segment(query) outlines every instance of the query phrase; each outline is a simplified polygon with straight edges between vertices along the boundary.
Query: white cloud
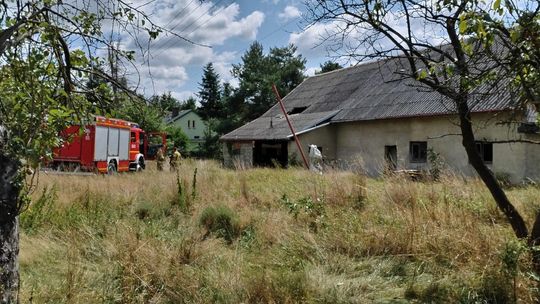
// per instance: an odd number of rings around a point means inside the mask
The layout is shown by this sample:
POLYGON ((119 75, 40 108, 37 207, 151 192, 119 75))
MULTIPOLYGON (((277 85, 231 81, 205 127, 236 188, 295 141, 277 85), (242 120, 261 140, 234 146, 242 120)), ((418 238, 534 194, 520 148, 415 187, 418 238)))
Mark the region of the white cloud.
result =
MULTIPOLYGON (((298 48, 298 53, 308 57, 315 56, 319 57, 328 56, 344 58, 348 57, 351 63, 364 59, 365 55, 381 53, 395 48, 391 41, 381 34, 377 33, 373 30, 360 26, 347 26, 344 20, 321 23, 316 23, 299 32, 291 33, 289 37, 289 43, 295 44, 298 48)), ((416 41, 433 44, 437 44, 441 42, 439 29, 432 26, 426 25, 424 21, 419 19, 412 19, 411 26, 413 37, 416 41)), ((407 26, 406 21, 397 13, 389 13, 386 17, 386 22, 400 33, 406 35, 407 31, 407 26)))
POLYGON ((337 28, 336 24, 332 23, 322 24, 324 23, 316 23, 305 30, 301 32, 291 33, 289 37, 289 42, 297 46, 299 53, 305 56, 325 56, 327 53, 327 49, 331 46, 331 41, 324 38, 334 35, 336 32, 337 28))
POLYGON ((243 18, 236 20, 236 17, 239 15, 240 11, 239 5, 235 3, 230 5, 222 11, 209 16, 208 22, 200 27, 192 30, 195 30, 187 36, 192 40, 198 42, 213 45, 222 45, 225 40, 235 37, 237 37, 248 40, 252 40, 256 38, 257 33, 265 18, 265 14, 259 11, 255 11, 243 18))
MULTIPOLYGON (((239 54, 234 51, 218 51, 214 48, 206 47, 200 45, 218 46, 226 44, 232 39, 240 39, 248 43, 256 38, 257 34, 265 19, 265 13, 258 11, 253 11, 244 16, 240 16, 240 5, 236 3, 225 6, 214 0, 202 2, 187 0, 157 0, 144 7, 147 14, 159 25, 195 43, 191 43, 164 31, 154 40, 150 44, 150 60, 139 66, 141 89, 146 95, 159 94, 170 91, 173 96, 184 99, 194 93, 192 91, 199 76, 189 76, 193 73, 199 73, 207 62, 213 62, 215 69, 220 75, 222 80, 235 84, 230 72, 232 63, 237 61, 239 54)), ((142 31, 135 36, 124 34, 121 42, 127 49, 140 50, 137 40, 146 44, 148 40, 148 34, 142 31)), ((136 77, 132 77, 131 83, 137 82, 136 77)), ((143 51, 147 47, 143 44, 143 51)))
POLYGON ((187 90, 186 91, 172 92, 171 91, 171 95, 175 98, 180 101, 183 101, 189 98, 190 97, 192 97, 196 99, 196 95, 194 92, 187 90))
POLYGON ((233 81, 233 77, 231 73, 232 66, 232 62, 237 58, 237 52, 224 52, 220 54, 215 56, 214 56, 212 61, 214 65, 215 71, 220 75, 222 82, 229 82, 233 81))
POLYGON ((315 72, 320 71, 320 67, 310 67, 306 69, 305 74, 305 75, 310 76, 314 76, 315 74, 315 72))
POLYGON ((279 18, 284 21, 289 21, 289 20, 297 18, 301 16, 301 12, 300 11, 297 7, 289 5, 285 7, 283 12, 279 14, 278 15, 279 18))

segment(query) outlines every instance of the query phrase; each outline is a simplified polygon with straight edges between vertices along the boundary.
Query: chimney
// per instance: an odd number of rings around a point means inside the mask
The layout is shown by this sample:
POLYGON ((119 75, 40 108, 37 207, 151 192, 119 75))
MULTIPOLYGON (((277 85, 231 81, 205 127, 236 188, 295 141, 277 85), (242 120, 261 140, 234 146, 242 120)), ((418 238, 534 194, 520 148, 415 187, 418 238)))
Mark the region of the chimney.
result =
POLYGON ((178 107, 174 107, 170 110, 172 111, 171 114, 171 118, 176 118, 174 117, 178 116, 179 112, 179 108, 178 107))

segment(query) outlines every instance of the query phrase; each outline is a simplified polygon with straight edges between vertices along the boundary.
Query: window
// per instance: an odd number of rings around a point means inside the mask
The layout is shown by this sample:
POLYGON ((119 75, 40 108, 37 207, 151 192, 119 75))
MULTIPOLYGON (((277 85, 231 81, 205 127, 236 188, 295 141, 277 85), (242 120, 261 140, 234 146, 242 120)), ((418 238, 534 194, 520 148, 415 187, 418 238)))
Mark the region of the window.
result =
POLYGON ((134 143, 135 141, 136 143, 136 136, 135 132, 130 132, 130 142, 134 143))
POLYGON ((188 120, 188 129, 192 128, 191 127, 191 120, 188 120))
POLYGON ((423 163, 427 162, 427 142, 423 141, 424 142, 417 141, 419 142, 410 142, 410 161, 414 163, 423 163))
POLYGON ((192 123, 192 128, 195 128, 195 120, 193 120, 192 123))
POLYGON ((307 109, 307 106, 302 106, 304 107, 295 107, 286 114, 289 114, 290 115, 302 113, 303 111, 307 109))
POLYGON ((194 139, 199 139, 201 137, 199 136, 194 136, 194 139))
POLYGON ((488 142, 476 142, 476 148, 480 156, 484 163, 492 164, 493 160, 493 144, 488 142))

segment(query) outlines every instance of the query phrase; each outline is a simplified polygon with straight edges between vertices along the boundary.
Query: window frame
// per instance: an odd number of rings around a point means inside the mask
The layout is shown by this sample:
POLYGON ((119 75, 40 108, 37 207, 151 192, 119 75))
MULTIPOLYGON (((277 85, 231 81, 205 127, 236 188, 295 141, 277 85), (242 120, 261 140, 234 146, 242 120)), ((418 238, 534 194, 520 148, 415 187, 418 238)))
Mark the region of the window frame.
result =
POLYGON ((427 163, 427 152, 428 148, 427 141, 410 141, 409 144, 409 159, 410 163, 427 163), (415 158, 414 153, 414 147, 417 146, 418 148, 418 157, 415 158))
POLYGON ((488 141, 475 141, 475 147, 480 157, 484 164, 493 164, 494 153, 493 152, 493 143, 488 141), (486 156, 489 156, 489 160, 486 160, 486 156), (490 147, 487 150, 486 147, 490 147), (486 152, 490 154, 486 155, 486 152))

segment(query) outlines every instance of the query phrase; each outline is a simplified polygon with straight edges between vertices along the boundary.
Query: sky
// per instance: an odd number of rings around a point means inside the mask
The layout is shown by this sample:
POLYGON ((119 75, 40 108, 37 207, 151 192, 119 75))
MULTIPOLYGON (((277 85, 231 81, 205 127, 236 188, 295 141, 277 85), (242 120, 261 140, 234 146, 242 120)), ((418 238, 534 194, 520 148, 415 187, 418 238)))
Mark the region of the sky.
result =
MULTIPOLYGON (((167 33, 161 33, 155 41, 150 43, 149 60, 138 60, 134 67, 138 70, 138 75, 132 71, 129 77, 133 86, 138 85, 138 91, 147 96, 169 92, 180 101, 191 96, 195 97, 202 77, 203 66, 212 61, 223 82, 229 82, 234 86, 237 82, 230 73, 232 66, 241 62, 241 57, 255 40, 263 44, 265 53, 272 47, 282 47, 292 43, 298 47, 298 52, 307 60, 305 74, 312 76, 321 63, 330 59, 324 44, 320 45, 322 27, 310 27, 306 29, 305 8, 302 0, 216 0, 199 2, 199 0, 134 0, 135 3, 144 4, 143 9, 155 23, 178 34, 195 43, 190 43, 167 33)), ((123 35, 120 42, 124 48, 137 50, 136 40, 132 36, 123 35)), ((139 41, 147 40, 142 32, 139 41)))

